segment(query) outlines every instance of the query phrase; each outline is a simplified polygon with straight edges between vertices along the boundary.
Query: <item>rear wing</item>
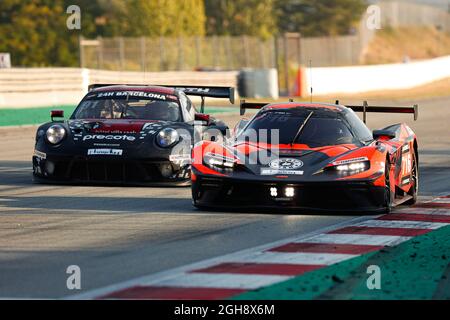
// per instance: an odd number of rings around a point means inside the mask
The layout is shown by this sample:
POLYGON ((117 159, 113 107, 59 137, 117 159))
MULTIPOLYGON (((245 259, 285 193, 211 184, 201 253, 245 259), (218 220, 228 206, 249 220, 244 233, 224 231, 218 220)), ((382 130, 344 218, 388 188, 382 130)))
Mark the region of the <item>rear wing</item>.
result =
POLYGON ((240 114, 241 116, 245 115, 246 110, 249 109, 254 109, 258 110, 261 109, 269 104, 270 103, 249 103, 244 101, 246 100, 241 100, 240 105, 240 114))
POLYGON ((414 121, 418 121, 418 106, 417 104, 411 107, 399 106, 369 106, 368 102, 364 101, 363 105, 346 105, 346 107, 351 109, 356 112, 363 112, 363 122, 366 123, 367 117, 367 112, 378 113, 389 113, 410 114, 414 114, 414 121))
MULTIPOLYGON (((367 114, 368 112, 375 113, 391 113, 410 114, 414 114, 414 121, 418 121, 418 106, 417 104, 411 107, 397 106, 369 106, 368 102, 364 101, 363 105, 346 105, 345 107, 349 108, 356 112, 363 112, 363 120, 366 124, 367 114)), ((271 103, 248 103, 244 101, 246 100, 241 100, 240 107, 240 115, 243 116, 247 109, 261 109, 270 104, 271 103)), ((339 101, 336 101, 336 105, 339 105, 339 101)), ((293 102, 290 99, 289 102, 293 102)))
POLYGON ((201 97, 202 102, 201 103, 201 108, 200 113, 204 113, 205 103, 205 97, 215 98, 228 99, 232 105, 235 103, 235 88, 231 87, 213 87, 215 86, 208 87, 186 86, 165 86, 177 89, 183 91, 186 95, 195 96, 201 97))
POLYGON ((228 99, 233 105, 235 101, 235 88, 231 87, 208 87, 186 86, 165 86, 177 89, 183 91, 187 95, 203 97, 220 98, 224 99, 228 99))
MULTIPOLYGON (((160 85, 154 85, 132 84, 125 84, 128 86, 152 86, 172 88, 183 91, 186 95, 195 96, 201 97, 202 101, 201 108, 201 113, 204 113, 205 99, 206 97, 228 99, 232 105, 235 101, 235 88, 231 87, 201 86, 182 86, 160 85)), ((98 88, 110 86, 125 85, 123 84, 93 84, 88 86, 88 90, 91 91, 98 88)))

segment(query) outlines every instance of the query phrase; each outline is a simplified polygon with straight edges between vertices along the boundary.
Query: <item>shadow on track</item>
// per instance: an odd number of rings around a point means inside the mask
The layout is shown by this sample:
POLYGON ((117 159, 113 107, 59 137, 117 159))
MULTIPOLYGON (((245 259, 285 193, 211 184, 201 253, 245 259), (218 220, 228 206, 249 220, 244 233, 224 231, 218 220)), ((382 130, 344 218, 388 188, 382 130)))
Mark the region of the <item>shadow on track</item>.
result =
MULTIPOLYGON (((200 215, 221 214, 250 214, 273 215, 296 215, 329 216, 357 216, 362 214, 357 212, 348 212, 344 211, 340 212, 282 209, 263 209, 259 210, 248 208, 213 209, 201 210, 195 208, 191 203, 191 199, 177 198, 156 197, 141 198, 135 197, 131 198, 97 197, 46 196, 26 197, 22 196, 18 197, 4 196, 0 196, 0 207, 15 209, 21 209, 13 212, 17 213, 35 213, 56 214, 67 213, 67 211, 75 211, 74 214, 125 214, 129 213, 134 214, 162 214, 166 213, 171 214, 196 214, 200 215)), ((365 212, 366 216, 371 214, 365 212)), ((380 213, 372 213, 376 215, 380 213)))
POLYGON ((9 185, 13 186, 20 185, 28 185, 32 184, 32 169, 31 162, 19 161, 0 161, 0 185, 9 185))
POLYGON ((75 213, 93 213, 97 214, 118 213, 150 213, 154 212, 163 213, 191 213, 195 211, 191 204, 189 199, 175 198, 136 197, 121 198, 92 196, 93 197, 59 196, 40 196, 24 196, 16 197, 0 196, 0 206, 12 208, 31 209, 42 209, 46 214, 51 213, 59 213, 64 210, 78 211, 75 213))
MULTIPOLYGON (((75 213, 103 214, 120 213, 140 213, 144 214, 153 213, 194 214, 253 214, 276 215, 313 215, 317 216, 334 215, 356 215, 356 213, 337 212, 316 212, 284 209, 270 210, 257 210, 249 208, 223 209, 215 209, 204 211, 196 209, 191 203, 189 187, 186 191, 187 197, 152 197, 151 193, 152 187, 139 187, 139 189, 146 188, 150 191, 148 197, 130 197, 128 192, 127 197, 99 196, 70 196, 70 189, 78 186, 42 184, 33 183, 30 163, 25 161, 0 161, 0 186, 8 186, 7 191, 19 190, 26 186, 35 187, 38 195, 34 196, 25 194, 20 196, 3 195, 0 190, 0 207, 20 209, 21 213, 36 213, 40 211, 47 214, 57 214, 66 211, 76 211, 75 213), (67 195, 52 195, 53 190, 67 190, 67 195)), ((120 187, 126 192, 133 189, 132 187, 105 186, 106 193, 110 187, 112 191, 120 187)), ((169 195, 171 189, 165 187, 169 195)), ((94 186, 84 186, 92 188, 96 190, 94 186)))
MULTIPOLYGON (((186 214, 237 214, 241 213, 275 215, 324 215, 328 216, 339 215, 346 215, 350 216, 361 214, 356 212, 331 212, 281 209, 273 210, 257 210, 249 208, 199 210, 193 207, 189 195, 190 191, 186 189, 186 195, 179 197, 151 197, 151 187, 146 187, 149 191, 148 197, 116 197, 90 196, 86 197, 80 196, 52 196, 53 188, 45 191, 46 194, 34 196, 5 196, 0 190, 0 206, 8 208, 20 208, 22 212, 31 211, 41 209, 46 213, 57 213, 64 210, 77 211, 77 213, 94 213, 98 214, 111 213, 163 213, 186 214)), ((0 161, 0 186, 8 186, 7 191, 20 190, 25 186, 43 186, 32 182, 30 163, 25 161, 0 161)), ((435 195, 450 191, 450 166, 444 167, 422 167, 420 173, 420 182, 421 186, 420 195, 424 196, 435 195)), ((68 190, 68 195, 72 186, 55 186, 55 188, 68 190)), ((132 189, 124 187, 125 192, 132 189)), ((163 188, 169 191, 172 188, 163 188)), ((112 190, 118 187, 111 187, 112 190)))

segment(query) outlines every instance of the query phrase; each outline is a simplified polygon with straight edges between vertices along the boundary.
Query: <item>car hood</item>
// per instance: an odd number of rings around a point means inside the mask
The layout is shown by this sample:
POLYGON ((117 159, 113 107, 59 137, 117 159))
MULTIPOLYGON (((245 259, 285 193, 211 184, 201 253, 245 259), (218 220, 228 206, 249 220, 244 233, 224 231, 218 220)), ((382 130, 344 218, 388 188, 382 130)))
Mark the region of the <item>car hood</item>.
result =
POLYGON ((162 129, 166 127, 173 126, 173 122, 160 121, 113 119, 115 120, 69 120, 67 123, 73 140, 76 145, 92 146, 97 145, 117 145, 124 146, 137 145, 145 141, 151 136, 153 136, 162 129))
MULTIPOLYGON (((311 148, 306 145, 280 145, 272 148, 267 145, 259 145, 248 143, 243 143, 234 146, 235 155, 244 166, 251 172, 256 175, 260 175, 262 169, 270 169, 276 167, 276 163, 277 159, 285 159, 283 160, 295 159, 296 165, 294 170, 301 170, 306 175, 311 175, 320 170, 335 160, 360 148, 358 146, 351 144, 321 147, 317 148, 311 148)), ((289 172, 289 166, 285 169, 289 172)))

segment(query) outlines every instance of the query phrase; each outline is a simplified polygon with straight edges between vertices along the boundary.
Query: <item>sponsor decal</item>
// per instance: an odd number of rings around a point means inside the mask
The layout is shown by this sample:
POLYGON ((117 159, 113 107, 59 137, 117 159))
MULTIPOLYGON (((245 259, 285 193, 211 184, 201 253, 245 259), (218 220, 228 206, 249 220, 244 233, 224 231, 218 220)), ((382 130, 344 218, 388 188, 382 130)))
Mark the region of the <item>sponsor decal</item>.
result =
POLYGON ((169 158, 170 161, 177 161, 177 160, 179 161, 190 160, 191 158, 190 154, 183 154, 179 155, 170 155, 169 158))
POLYGON ((182 154, 180 155, 170 155, 169 158, 170 161, 177 164, 184 164, 182 163, 190 164, 191 162, 191 158, 190 154, 182 154))
POLYGON ((402 161, 401 167, 401 171, 403 178, 404 176, 408 176, 411 174, 412 170, 412 156, 409 152, 408 154, 403 154, 402 157, 401 161, 402 161))
POLYGON ((46 153, 36 150, 34 152, 34 156, 38 157, 37 158, 45 160, 46 158, 46 153))
POLYGON ((281 170, 294 170, 303 167, 303 163, 301 160, 293 158, 280 158, 278 159, 272 160, 269 164, 269 165, 272 169, 281 170))
POLYGON ((273 169, 269 169, 265 168, 267 169, 261 169, 261 175, 303 175, 304 173, 304 171, 293 170, 273 169))
POLYGON ((132 134, 136 133, 135 131, 117 130, 96 130, 94 129, 96 134, 113 135, 121 135, 132 134))
POLYGON ((140 91, 119 91, 115 92, 101 92, 97 94, 96 98, 115 97, 115 98, 120 97, 134 97, 150 99, 165 100, 167 100, 167 96, 163 94, 140 91))
POLYGON ((123 152, 123 150, 121 149, 89 149, 88 151, 88 155, 105 155, 118 156, 122 156, 123 152))
POLYGON ((124 135, 86 135, 83 137, 83 141, 90 140, 105 140, 124 141, 129 141, 131 142, 136 140, 136 137, 132 136, 124 135))
POLYGON ((204 93, 206 94, 210 92, 211 91, 210 88, 186 88, 178 87, 178 89, 186 93, 204 93))
POLYGON ((116 144, 100 143, 94 143, 94 146, 99 147, 120 147, 120 144, 116 144))
POLYGON ((166 124, 166 122, 165 121, 161 121, 159 122, 147 123, 142 127, 141 131, 160 129, 162 126, 166 124))
POLYGON ((304 153, 307 153, 304 151, 300 150, 296 150, 280 149, 279 152, 280 155, 285 156, 300 156, 304 153))

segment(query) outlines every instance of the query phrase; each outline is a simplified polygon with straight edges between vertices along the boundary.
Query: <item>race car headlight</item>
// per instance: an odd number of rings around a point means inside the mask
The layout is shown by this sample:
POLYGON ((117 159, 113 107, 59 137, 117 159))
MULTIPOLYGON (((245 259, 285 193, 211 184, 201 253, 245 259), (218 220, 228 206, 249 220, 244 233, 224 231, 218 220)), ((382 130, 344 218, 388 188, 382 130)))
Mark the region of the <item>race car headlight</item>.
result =
POLYGON ((66 135, 66 131, 63 126, 59 125, 53 125, 47 129, 46 133, 46 137, 48 142, 54 145, 58 144, 64 139, 66 135))
POLYGON ((158 145, 164 148, 170 147, 177 143, 179 141, 180 137, 176 129, 170 128, 165 128, 158 133, 156 137, 156 141, 158 145))
POLYGON ((212 168, 217 168, 222 169, 231 170, 234 168, 236 161, 232 158, 217 154, 210 153, 206 153, 208 154, 205 154, 203 159, 205 164, 206 165, 212 168))
POLYGON ((366 168, 366 163, 364 162, 357 162, 359 163, 354 163, 347 165, 340 165, 336 167, 336 170, 339 171, 357 171, 362 170, 366 168))
POLYGON ((332 166, 331 166, 326 169, 333 170, 334 170, 340 173, 347 174, 353 174, 366 171, 370 168, 370 162, 367 157, 364 157, 360 158, 352 159, 337 161, 332 163, 332 166))

